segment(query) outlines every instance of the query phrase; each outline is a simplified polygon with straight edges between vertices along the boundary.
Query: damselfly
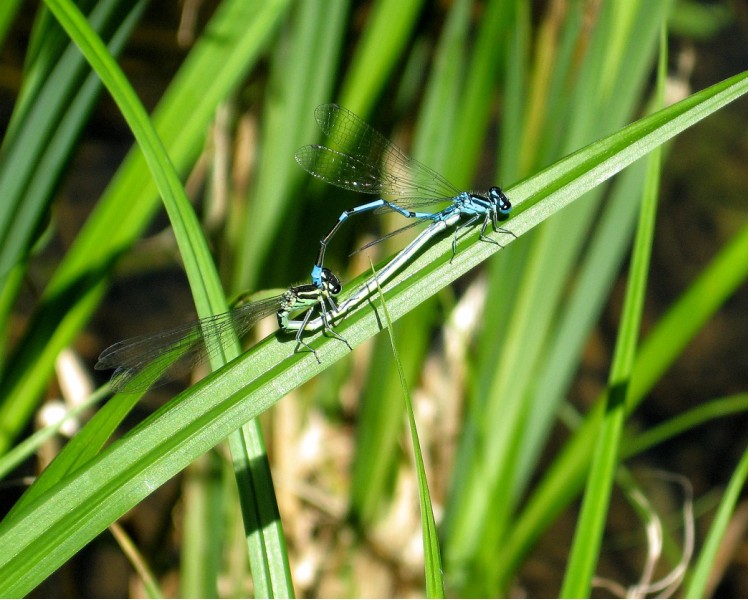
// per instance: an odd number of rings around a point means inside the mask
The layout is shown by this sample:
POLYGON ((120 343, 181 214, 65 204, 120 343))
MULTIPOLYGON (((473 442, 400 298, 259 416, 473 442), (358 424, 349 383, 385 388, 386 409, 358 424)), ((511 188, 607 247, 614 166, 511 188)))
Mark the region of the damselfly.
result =
POLYGON ((351 349, 347 341, 333 330, 328 315, 331 311, 341 314, 333 298, 341 292, 340 280, 327 269, 322 269, 322 287, 312 284, 292 287, 281 295, 243 304, 225 313, 201 319, 154 334, 127 339, 114 344, 102 352, 95 367, 100 370, 115 369, 111 379, 112 390, 119 392, 142 392, 155 385, 179 377, 207 359, 221 352, 223 338, 233 330, 241 339, 260 319, 276 313, 280 329, 288 332, 297 331, 295 352, 302 346, 313 353, 320 363, 316 351, 302 339, 303 333, 322 329, 343 342, 351 349), (308 310, 301 319, 291 320, 292 313, 308 310), (315 308, 320 314, 312 319, 315 308))
POLYGON ((507 217, 511 210, 511 202, 499 187, 492 186, 486 194, 461 191, 436 172, 409 156, 390 141, 350 111, 335 104, 324 104, 315 109, 315 119, 325 135, 328 146, 310 145, 300 148, 295 155, 297 162, 312 175, 330 184, 349 190, 389 197, 366 203, 343 212, 336 223, 323 239, 312 274, 312 280, 315 285, 322 286, 322 272, 326 247, 342 223, 354 214, 380 209, 394 211, 408 218, 439 222, 449 219, 457 224, 462 218, 466 219, 456 227, 453 243, 453 254, 457 251, 459 232, 483 218, 479 238, 500 245, 485 234, 490 223, 494 232, 513 233, 499 226, 499 220, 507 217), (414 212, 413 208, 428 209, 414 212))

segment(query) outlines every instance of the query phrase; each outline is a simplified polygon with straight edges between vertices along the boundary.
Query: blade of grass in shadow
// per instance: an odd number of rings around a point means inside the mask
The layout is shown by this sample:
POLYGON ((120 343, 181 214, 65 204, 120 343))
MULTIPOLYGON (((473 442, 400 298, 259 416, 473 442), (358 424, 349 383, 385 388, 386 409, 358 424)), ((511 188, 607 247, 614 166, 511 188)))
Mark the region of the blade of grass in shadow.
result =
MULTIPOLYGON (((60 482, 0 526, 0 547, 14 548, 13 554, 0 555, 0 594, 19 595, 27 593, 103 529, 199 455, 349 351, 338 339, 320 341, 320 336, 309 336, 306 341, 317 350, 321 364, 309 353, 293 353, 293 343, 283 343, 284 336, 278 333, 255 346, 251 351, 178 396, 125 437, 108 448, 82 468, 60 482)), ((741 74, 695 94, 679 103, 643 119, 579 151, 507 191, 520 210, 506 225, 519 235, 532 228, 599 183, 696 122, 746 92, 746 74, 741 74)), ((459 245, 458 254, 453 259, 451 234, 426 249, 383 289, 393 322, 499 249, 472 236, 459 245)), ((336 329, 354 346, 381 330, 381 321, 373 304, 348 316, 336 329)), ((647 377, 642 377, 630 386, 630 396, 637 398, 647 377)), ((680 323, 674 338, 683 340, 684 323, 680 323)), ((662 364, 662 358, 652 358, 646 369, 662 364)), ((714 290, 711 296, 702 300, 707 305, 721 293, 714 290)), ((725 289, 725 281, 715 282, 717 290, 725 289)), ((744 271, 740 277, 746 276, 746 252, 743 248, 744 271)), ((699 309, 688 322, 699 319, 699 309)), ((639 359, 649 352, 644 346, 639 359)))
POLYGON ((291 598, 295 596, 284 534, 264 442, 259 422, 253 418, 230 436, 229 440, 232 458, 232 466, 238 485, 238 491, 246 537, 255 597, 260 598, 272 597, 291 598))
MULTIPOLYGON (((4 373, 6 367, 7 359, 6 355, 11 338, 9 334, 10 322, 10 315, 15 305, 18 293, 22 286, 27 273, 27 265, 24 263, 20 263, 12 268, 6 277, 4 286, 0 290, 0 373, 4 373)), ((0 413, 2 413, 2 408, 0 408, 0 413)))
POLYGON ((109 529, 122 551, 127 557, 140 579, 149 598, 163 598, 164 595, 159 585, 157 580, 142 554, 132 540, 118 523, 113 523, 109 529))
MULTIPOLYGON (((422 526, 423 547, 425 560, 425 574, 427 593, 428 598, 444 598, 444 582, 442 576, 442 567, 437 532, 429 490, 413 407, 406 377, 399 359, 392 324, 385 299, 378 282, 377 288, 394 359, 400 380, 411 437, 415 468, 418 480, 418 485, 422 526)), ((376 272, 372 265, 372 273, 376 272)))
POLYGON ((686 588, 685 598, 704 598, 708 589, 709 579, 732 515, 740 496, 744 491, 747 478, 748 455, 746 450, 738 463, 720 503, 717 512, 710 529, 686 588))
POLYGON ((747 412, 747 394, 737 394, 728 397, 715 400, 702 404, 635 436, 637 437, 626 439, 622 447, 622 458, 627 459, 674 438, 682 433, 689 431, 707 422, 720 418, 747 412))
POLYGON ((0 50, 2 50, 9 27, 10 28, 14 21, 21 4, 21 0, 7 0, 4 2, 0 3, 0 50))

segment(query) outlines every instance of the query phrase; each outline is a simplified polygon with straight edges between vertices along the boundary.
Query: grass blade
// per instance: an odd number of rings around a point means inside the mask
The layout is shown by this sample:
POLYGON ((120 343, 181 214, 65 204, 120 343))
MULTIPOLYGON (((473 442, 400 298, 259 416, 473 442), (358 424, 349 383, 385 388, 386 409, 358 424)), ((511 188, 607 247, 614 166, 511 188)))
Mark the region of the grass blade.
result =
MULTIPOLYGON (((727 244, 690 288, 685 292, 652 331, 639 348, 627 399, 628 411, 634 410, 673 363, 686 346, 726 300, 746 280, 747 264, 747 232, 745 228, 727 244)), ((583 484, 593 451, 595 437, 602 414, 602 400, 600 400, 570 441, 562 453, 546 471, 546 476, 525 504, 504 547, 505 552, 496 572, 498 587, 503 590, 509 583, 509 579, 541 535, 559 514, 577 495, 583 484)))
MULTIPOLYGON (((71 3, 62 1, 48 0, 48 6, 81 50, 117 103, 137 140, 156 183, 173 227, 199 316, 204 317, 225 312, 227 307, 223 290, 199 222, 187 198, 178 176, 149 118, 126 78, 84 18, 71 3)), ((274 536, 259 540, 255 537, 257 529, 248 529, 250 545, 258 544, 260 553, 282 556, 285 545, 278 520, 272 488, 266 485, 261 489, 255 488, 256 494, 252 496, 253 508, 260 495, 259 507, 270 505, 275 514, 274 536)), ((250 485, 252 475, 269 480, 266 461, 255 461, 264 456, 263 442, 253 438, 253 449, 260 449, 261 453, 248 455, 244 453, 234 459, 246 461, 247 467, 237 471, 239 488, 250 485), (254 474, 256 468, 267 472, 254 474)), ((223 339, 223 355, 211 356, 211 366, 216 369, 238 355, 240 350, 238 339, 223 339)), ((261 581, 260 574, 266 570, 256 569, 258 589, 271 589, 274 594, 289 595, 290 576, 286 572, 279 582, 283 589, 272 589, 272 582, 261 581)), ((239 441, 240 433, 235 433, 232 448, 238 451, 244 450, 239 441)), ((251 426, 246 426, 245 436, 256 438, 259 431, 251 426)), ((288 572, 288 564, 283 564, 281 568, 288 572)))
POLYGON ((685 595, 686 598, 703 598, 707 589, 710 574, 732 514, 740 496, 744 491, 747 478, 748 455, 745 451, 735 469, 728 486, 723 496, 715 518, 711 527, 688 584, 685 595))
POLYGON ((425 566, 427 597, 432 598, 444 598, 444 582, 442 576, 442 568, 437 530, 433 512, 429 490, 413 407, 407 381, 399 357, 390 317, 384 297, 378 282, 378 291, 395 363, 401 384, 410 431, 415 466, 418 482, 425 566))
MULTIPOLYGON (((606 519, 620 453, 620 444, 626 413, 626 397, 634 366, 647 284, 655 225, 661 164, 661 148, 649 155, 648 169, 629 275, 625 301, 614 353, 603 417, 584 495, 580 518, 578 522, 561 592, 562 597, 589 597, 603 538, 606 519)), ((661 50, 659 68, 659 96, 662 103, 666 64, 665 27, 661 36, 661 50)))

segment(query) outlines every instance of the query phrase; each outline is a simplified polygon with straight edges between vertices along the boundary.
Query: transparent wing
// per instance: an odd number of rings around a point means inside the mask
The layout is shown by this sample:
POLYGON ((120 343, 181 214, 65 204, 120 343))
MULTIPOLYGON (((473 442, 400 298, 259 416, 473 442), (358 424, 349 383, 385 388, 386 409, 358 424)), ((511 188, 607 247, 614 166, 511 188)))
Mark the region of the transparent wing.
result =
POLYGON ((422 206, 448 202, 460 193, 449 181, 425 165, 407 155, 389 140, 350 111, 335 104, 324 104, 315 109, 315 119, 325 135, 328 146, 309 145, 299 149, 295 155, 297 162, 311 174, 333 185, 349 190, 392 197, 392 201, 399 205, 407 199, 422 206))
POLYGON ((278 311, 283 301, 283 296, 277 296, 243 305, 228 312, 187 323, 155 334, 132 338, 116 343, 102 352, 95 367, 100 370, 115 369, 111 379, 111 386, 115 392, 142 392, 155 385, 159 385, 178 378, 221 351, 223 336, 233 329, 239 337, 243 336, 261 319, 278 311))
POLYGON ((409 224, 387 234, 353 251, 349 256, 353 256, 369 248, 386 240, 401 234, 413 228, 423 224, 425 222, 432 222, 428 219, 417 219, 409 224))

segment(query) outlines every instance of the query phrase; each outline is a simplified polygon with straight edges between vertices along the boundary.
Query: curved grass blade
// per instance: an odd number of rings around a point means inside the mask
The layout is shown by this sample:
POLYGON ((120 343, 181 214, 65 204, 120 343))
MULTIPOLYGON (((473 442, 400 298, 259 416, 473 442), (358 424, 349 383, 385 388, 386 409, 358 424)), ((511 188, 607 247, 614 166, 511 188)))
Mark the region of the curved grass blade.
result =
MULTIPOLYGON (((399 358, 392 322, 387 308, 387 304, 378 283, 379 298, 382 307, 389 338, 404 398, 406 412, 408 419, 418 485, 422 528, 423 547, 425 559, 425 572, 427 592, 427 598, 445 598, 439 542, 429 489, 413 406, 404 370, 399 358)), ((373 266, 372 271, 376 274, 373 266)))

